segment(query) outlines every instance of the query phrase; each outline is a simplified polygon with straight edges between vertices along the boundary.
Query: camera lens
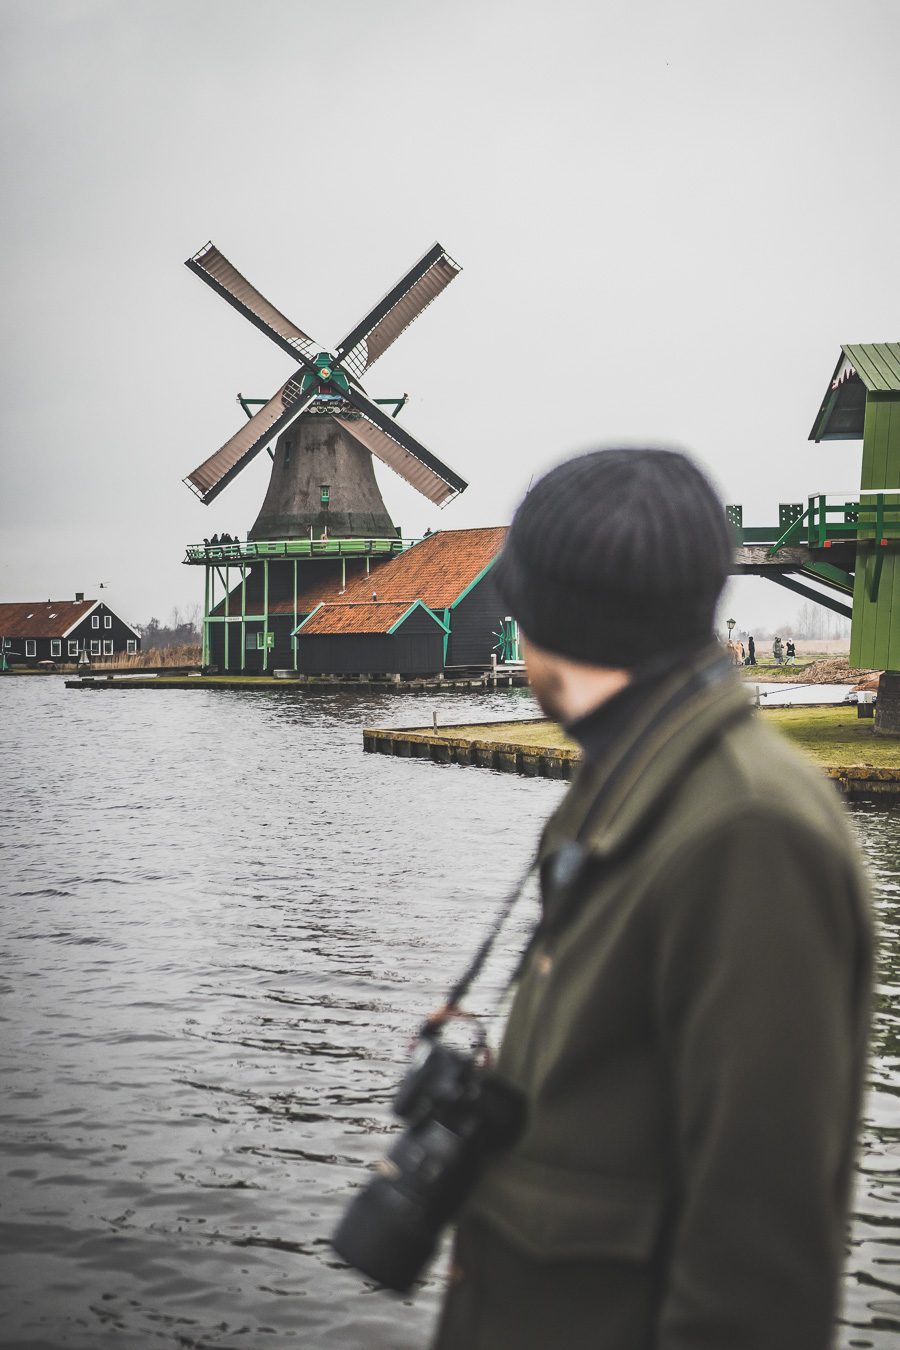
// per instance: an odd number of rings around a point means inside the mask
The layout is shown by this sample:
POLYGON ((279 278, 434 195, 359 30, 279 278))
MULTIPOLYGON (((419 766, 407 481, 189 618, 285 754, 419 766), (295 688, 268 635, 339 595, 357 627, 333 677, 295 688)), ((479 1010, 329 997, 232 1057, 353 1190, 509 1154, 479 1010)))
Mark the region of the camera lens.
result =
POLYGON ((332 1240, 332 1247, 342 1259, 382 1286, 400 1292, 406 1292, 432 1257, 437 1242, 437 1231, 433 1223, 426 1222, 420 1206, 385 1179, 377 1178, 356 1197, 346 1211, 332 1240))

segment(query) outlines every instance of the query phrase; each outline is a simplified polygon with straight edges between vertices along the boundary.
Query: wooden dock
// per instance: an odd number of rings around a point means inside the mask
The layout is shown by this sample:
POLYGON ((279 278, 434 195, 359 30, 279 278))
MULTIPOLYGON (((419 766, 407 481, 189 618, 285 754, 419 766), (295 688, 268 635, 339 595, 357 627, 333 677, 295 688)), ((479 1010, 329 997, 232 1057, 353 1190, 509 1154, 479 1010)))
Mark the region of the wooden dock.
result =
POLYGON ((450 677, 332 676, 305 676, 286 671, 265 675, 146 675, 142 672, 89 675, 66 680, 66 689, 109 690, 137 689, 278 690, 343 690, 397 693, 469 693, 528 687, 524 671, 500 669, 450 677))

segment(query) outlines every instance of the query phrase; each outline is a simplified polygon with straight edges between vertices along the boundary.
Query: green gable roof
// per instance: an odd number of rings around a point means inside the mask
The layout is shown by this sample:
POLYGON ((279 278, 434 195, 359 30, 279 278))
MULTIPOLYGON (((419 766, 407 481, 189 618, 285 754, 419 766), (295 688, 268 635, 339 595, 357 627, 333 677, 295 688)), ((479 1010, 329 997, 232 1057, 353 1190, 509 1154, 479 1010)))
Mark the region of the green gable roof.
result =
POLYGON ((859 375, 869 392, 900 392, 900 342, 896 343, 864 344, 844 344, 841 349, 859 375))
POLYGON ((866 397, 868 393, 900 393, 900 342, 868 344, 842 344, 841 354, 809 436, 809 440, 862 439, 866 397))

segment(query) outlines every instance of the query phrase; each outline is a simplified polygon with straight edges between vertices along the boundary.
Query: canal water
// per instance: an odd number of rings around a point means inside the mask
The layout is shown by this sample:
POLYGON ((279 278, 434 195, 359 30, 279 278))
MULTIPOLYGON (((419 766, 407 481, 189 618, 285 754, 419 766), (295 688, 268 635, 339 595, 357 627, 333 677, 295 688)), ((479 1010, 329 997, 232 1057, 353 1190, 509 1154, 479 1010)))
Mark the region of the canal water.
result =
MULTIPOLYGON (((409 1300, 379 1294, 337 1264, 326 1242, 353 1185, 382 1150, 389 1125, 388 1103, 412 1032, 460 969, 563 787, 557 783, 361 753, 362 726, 524 716, 535 710, 527 692, 436 696, 249 691, 67 692, 58 678, 0 680, 2 870, 0 874, 0 1345, 20 1350, 148 1350, 152 1348, 410 1350, 427 1345, 440 1294, 440 1270, 409 1300)), ((883 1348, 900 1342, 900 948, 900 819, 886 812, 857 808, 853 819, 875 880, 883 938, 874 1054, 839 1346, 883 1348)), ((514 922, 477 1000, 487 1004, 531 917, 524 909, 514 922)))

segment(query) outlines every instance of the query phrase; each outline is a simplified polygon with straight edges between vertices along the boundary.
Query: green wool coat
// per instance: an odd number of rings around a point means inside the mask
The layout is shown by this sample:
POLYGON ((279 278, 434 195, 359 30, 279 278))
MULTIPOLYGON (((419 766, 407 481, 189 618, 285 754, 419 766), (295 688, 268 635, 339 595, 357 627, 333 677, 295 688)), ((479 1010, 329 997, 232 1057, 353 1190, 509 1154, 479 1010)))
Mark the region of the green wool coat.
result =
MULTIPOLYGON (((435 1350, 824 1350, 831 1343, 867 1037, 871 939, 867 894, 843 811, 832 786, 749 711, 746 690, 730 675, 697 688, 696 669, 674 676, 641 711, 600 765, 585 764, 546 829, 541 848, 545 859, 580 833, 591 853, 586 892, 561 929, 534 944, 516 992, 499 1057, 499 1070, 527 1097, 530 1118, 519 1143, 488 1166, 461 1215, 435 1350), (673 708, 673 689, 695 687, 673 708)), ((709 652, 695 666, 712 668, 709 652)))

